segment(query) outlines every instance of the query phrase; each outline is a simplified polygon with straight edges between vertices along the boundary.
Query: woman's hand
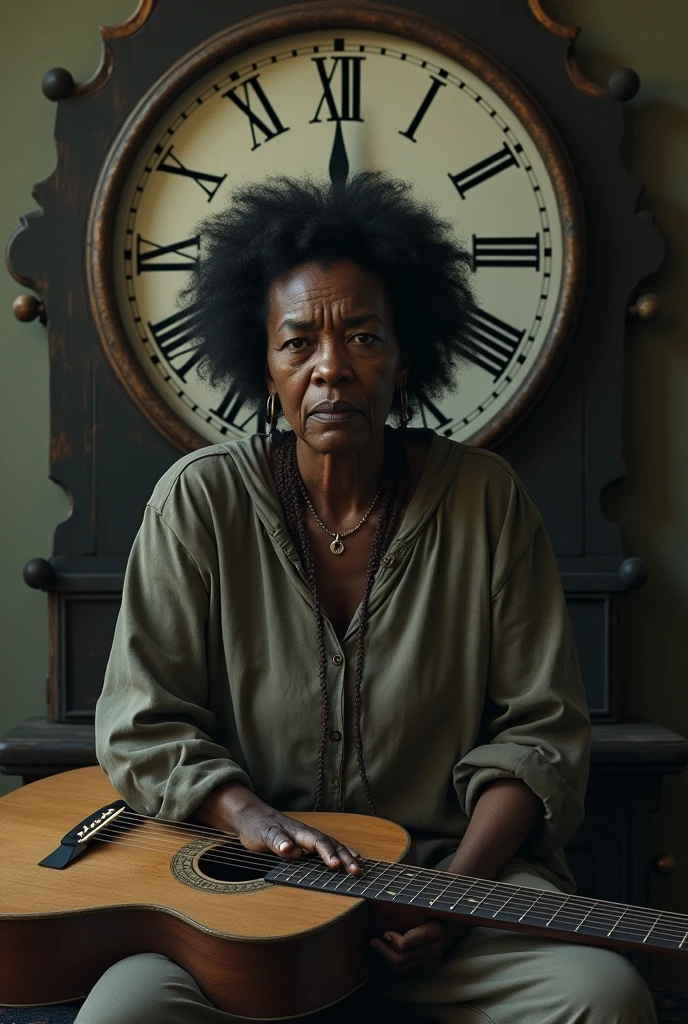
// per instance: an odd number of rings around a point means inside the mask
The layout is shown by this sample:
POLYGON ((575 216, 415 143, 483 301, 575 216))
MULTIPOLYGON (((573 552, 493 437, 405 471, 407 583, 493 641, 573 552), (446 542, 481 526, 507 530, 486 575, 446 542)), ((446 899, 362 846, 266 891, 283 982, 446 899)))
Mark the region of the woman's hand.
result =
POLYGON ((444 953, 450 945, 460 939, 469 931, 468 927, 460 923, 436 919, 430 919, 403 932, 386 930, 382 939, 377 938, 371 939, 371 944, 380 954, 388 967, 394 972, 399 974, 423 969, 432 966, 444 953))
POLYGON ((250 807, 234 816, 234 827, 243 846, 250 851, 269 850, 287 859, 296 859, 303 853, 317 853, 327 867, 336 870, 342 868, 353 875, 360 875, 359 854, 334 838, 279 812, 260 801, 257 806, 250 807))
POLYGON ((271 851, 286 859, 297 859, 303 853, 318 854, 325 865, 333 870, 343 869, 353 875, 361 875, 360 855, 354 850, 330 836, 282 813, 267 805, 246 787, 239 783, 231 783, 214 790, 194 815, 212 826, 236 832, 243 846, 250 851, 271 851))

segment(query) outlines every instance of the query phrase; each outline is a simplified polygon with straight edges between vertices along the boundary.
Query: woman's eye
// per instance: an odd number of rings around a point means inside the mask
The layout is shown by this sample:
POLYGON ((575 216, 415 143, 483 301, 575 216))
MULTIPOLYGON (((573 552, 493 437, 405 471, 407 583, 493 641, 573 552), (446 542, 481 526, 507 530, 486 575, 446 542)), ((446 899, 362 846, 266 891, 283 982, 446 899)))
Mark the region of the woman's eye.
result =
POLYGON ((380 342, 382 340, 377 336, 370 333, 360 333, 353 336, 350 340, 368 346, 373 345, 380 342))
POLYGON ((307 344, 306 339, 302 338, 294 338, 286 342, 285 347, 292 351, 299 351, 303 349, 307 344))

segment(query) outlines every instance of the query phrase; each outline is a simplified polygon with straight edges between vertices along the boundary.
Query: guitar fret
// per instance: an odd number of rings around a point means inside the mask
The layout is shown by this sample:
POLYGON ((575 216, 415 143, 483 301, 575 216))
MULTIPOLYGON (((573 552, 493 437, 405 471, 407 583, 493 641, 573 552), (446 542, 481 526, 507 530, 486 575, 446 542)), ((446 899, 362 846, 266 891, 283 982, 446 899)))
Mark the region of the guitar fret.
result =
POLYGON ((575 931, 578 931, 579 929, 598 905, 598 901, 595 901, 592 906, 588 912, 581 921, 576 927, 575 931))
POLYGON ((492 887, 494 888, 481 900, 479 902, 476 906, 471 912, 471 914, 474 914, 484 902, 492 893, 496 887, 492 887))
MULTIPOLYGON (((365 886, 363 890, 356 895, 363 895, 375 882, 379 882, 380 878, 380 875, 383 875, 387 872, 384 869, 378 876, 371 879, 365 886)), ((373 896, 376 894, 372 894, 373 896)), ((363 879, 360 880, 363 881, 363 879)))
POLYGON ((411 876, 408 882, 405 883, 399 891, 395 893, 390 893, 395 898, 401 894, 411 883, 413 876, 413 872, 405 872, 411 876))
POLYGON ((313 874, 315 876, 308 883, 309 886, 313 885, 316 882, 321 880, 323 876, 324 869, 322 865, 318 868, 314 867, 309 869, 306 873, 300 880, 305 882, 309 875, 313 874))
POLYGON ((536 898, 531 905, 518 920, 520 924, 524 918, 533 908, 540 898, 542 894, 541 892, 536 898))
POLYGON ((420 896, 423 891, 432 883, 430 882, 426 882, 421 888, 418 893, 414 894, 414 895, 411 899, 410 903, 413 903, 417 896, 420 896))
POLYGON ((547 927, 551 926, 551 923, 564 908, 568 902, 568 897, 555 912, 552 916, 547 922, 547 927))
POLYGON ((464 892, 461 896, 449 909, 452 910, 461 902, 467 898, 467 894, 473 889, 480 884, 480 880, 476 879, 464 892))
POLYGON ((623 918, 627 911, 628 910, 624 910, 610 930, 607 934, 607 937, 611 937, 612 933, 618 928, 623 918))
POLYGON ((432 906, 439 900, 444 897, 445 892, 455 883, 450 881, 440 892, 434 899, 430 901, 430 906, 432 906))
POLYGON ((647 943, 646 942, 662 915, 659 913, 656 919, 643 939, 643 943, 647 943))
POLYGON ((542 895, 523 916, 522 921, 527 924, 537 924, 542 927, 547 927, 549 923, 561 909, 563 904, 567 899, 561 894, 549 891, 543 891, 542 895), (534 918, 534 920, 528 921, 529 917, 534 918))
POLYGON ((517 890, 513 895, 509 895, 502 905, 493 912, 492 917, 496 918, 497 914, 503 913, 508 904, 517 898, 520 888, 519 886, 517 890))

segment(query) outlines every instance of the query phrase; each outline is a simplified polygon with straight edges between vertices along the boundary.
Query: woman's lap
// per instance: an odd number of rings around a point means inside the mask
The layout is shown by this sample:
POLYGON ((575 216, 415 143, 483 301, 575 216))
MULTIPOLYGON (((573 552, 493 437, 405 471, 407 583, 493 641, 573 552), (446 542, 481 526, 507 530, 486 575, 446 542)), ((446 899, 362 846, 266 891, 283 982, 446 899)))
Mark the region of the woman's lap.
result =
MULTIPOLYGON (((647 1024, 657 1024, 651 998, 640 976, 626 959, 612 951, 536 938, 505 931, 476 928, 429 971, 405 976, 380 974, 364 990, 365 1001, 380 1008, 375 1019, 391 1021, 403 1013, 446 1024, 647 1024)), ((103 975, 82 1007, 75 1024, 147 1024, 154 1020, 170 1024, 234 1024, 241 1019, 212 1007, 188 973, 158 954, 143 954, 118 962, 103 975)), ((509 876, 509 882, 540 888, 555 888, 534 875, 509 876)), ((355 1015, 360 1019, 358 997, 355 1015)))

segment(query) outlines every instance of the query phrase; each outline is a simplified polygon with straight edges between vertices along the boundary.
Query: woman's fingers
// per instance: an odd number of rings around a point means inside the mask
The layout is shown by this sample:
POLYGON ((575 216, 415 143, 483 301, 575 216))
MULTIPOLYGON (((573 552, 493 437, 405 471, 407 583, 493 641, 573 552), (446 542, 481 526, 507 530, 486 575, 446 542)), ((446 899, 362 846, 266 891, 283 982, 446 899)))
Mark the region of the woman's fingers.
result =
POLYGON ((443 952, 443 947, 428 946, 410 953, 399 953, 386 942, 379 939, 374 939, 370 942, 379 953, 389 968, 396 973, 403 973, 413 971, 429 965, 436 961, 443 952))
POLYGON ((312 829, 295 821, 292 833, 295 843, 307 853, 317 853, 326 866, 334 870, 342 868, 353 874, 361 874, 359 855, 338 840, 317 830, 312 829))
POLYGON ((312 829, 293 819, 280 815, 277 818, 263 822, 262 839, 266 846, 282 857, 294 859, 300 855, 302 850, 309 853, 317 853, 328 867, 334 870, 342 868, 352 874, 360 874, 359 854, 328 835, 312 829))
POLYGON ((385 932, 384 939, 397 953, 407 954, 423 948, 434 943, 441 943, 446 939, 444 930, 439 922, 430 920, 410 929, 403 934, 389 930, 385 932))
POLYGON ((268 825, 262 837, 266 847, 283 857, 292 858, 300 856, 301 851, 295 844, 293 839, 286 830, 276 823, 268 824, 268 825))
POLYGON ((371 943, 380 954, 390 969, 398 974, 420 969, 433 963, 438 959, 458 936, 456 929, 445 927, 444 923, 436 920, 429 920, 403 933, 388 930, 382 939, 374 938, 371 943))
POLYGON ((316 843, 316 850, 321 856, 325 863, 334 868, 342 867, 351 874, 361 874, 361 869, 357 856, 345 845, 328 836, 322 836, 316 843))

